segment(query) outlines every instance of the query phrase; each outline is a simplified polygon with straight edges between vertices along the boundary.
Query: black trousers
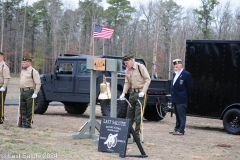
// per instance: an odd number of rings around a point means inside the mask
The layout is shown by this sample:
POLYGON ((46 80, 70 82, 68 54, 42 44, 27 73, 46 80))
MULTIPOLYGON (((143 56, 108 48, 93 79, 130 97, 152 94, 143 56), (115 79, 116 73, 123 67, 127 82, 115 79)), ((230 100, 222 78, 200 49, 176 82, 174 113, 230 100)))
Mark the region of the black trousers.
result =
POLYGON ((186 122, 186 112, 187 104, 177 104, 173 103, 174 107, 174 109, 176 117, 176 125, 174 130, 179 132, 184 133, 186 122))

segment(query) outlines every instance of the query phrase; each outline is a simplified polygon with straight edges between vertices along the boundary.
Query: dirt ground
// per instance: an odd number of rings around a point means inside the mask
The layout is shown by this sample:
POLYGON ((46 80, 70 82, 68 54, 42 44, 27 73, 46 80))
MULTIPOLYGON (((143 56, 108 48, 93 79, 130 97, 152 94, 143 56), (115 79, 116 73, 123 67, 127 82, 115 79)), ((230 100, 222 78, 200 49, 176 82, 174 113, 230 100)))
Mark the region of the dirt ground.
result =
POLYGON ((20 90, 19 88, 20 78, 11 78, 7 87, 7 92, 6 99, 19 99, 20 90))
MULTIPOLYGON (((90 119, 90 106, 83 115, 71 115, 66 113, 63 106, 50 106, 45 114, 41 115, 35 114, 34 119, 33 128, 27 129, 20 128, 16 125, 18 105, 10 105, 5 107, 5 123, 0 125, 0 159, 58 159, 63 160, 67 159, 76 160, 117 160, 121 159, 117 153, 98 152, 98 144, 93 143, 93 139, 89 138, 79 139, 73 139, 72 136, 78 133, 79 129, 90 119)), ((222 125, 222 121, 218 120, 192 117, 187 117, 187 121, 186 132, 184 136, 175 136, 168 133, 173 130, 175 123, 175 117, 167 115, 164 120, 157 122, 144 121, 143 126, 144 143, 141 144, 147 156, 145 159, 152 160, 173 160, 177 159, 182 160, 232 160, 239 159, 240 151, 240 136, 227 134, 224 130, 222 125)), ((135 142, 127 145, 126 155, 141 155, 141 154, 135 142)), ((96 119, 100 124, 101 120, 101 113, 99 105, 96 108, 96 119)), ((140 158, 132 157, 126 157, 125 159, 133 160, 140 158)), ((8 97, 17 97, 20 95, 11 95, 9 93, 8 97)), ((9 85, 9 90, 13 86, 9 85)))

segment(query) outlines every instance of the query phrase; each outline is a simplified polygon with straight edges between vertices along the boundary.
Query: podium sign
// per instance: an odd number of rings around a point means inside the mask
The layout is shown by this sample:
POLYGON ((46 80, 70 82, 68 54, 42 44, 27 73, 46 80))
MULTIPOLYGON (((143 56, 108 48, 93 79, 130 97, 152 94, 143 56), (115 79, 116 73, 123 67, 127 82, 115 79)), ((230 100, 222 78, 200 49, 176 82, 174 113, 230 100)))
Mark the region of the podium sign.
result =
POLYGON ((112 152, 121 154, 121 155, 126 153, 126 149, 128 141, 129 125, 129 120, 127 119, 115 118, 109 117, 103 116, 105 117, 102 117, 100 133, 98 147, 98 151, 103 152, 112 152))

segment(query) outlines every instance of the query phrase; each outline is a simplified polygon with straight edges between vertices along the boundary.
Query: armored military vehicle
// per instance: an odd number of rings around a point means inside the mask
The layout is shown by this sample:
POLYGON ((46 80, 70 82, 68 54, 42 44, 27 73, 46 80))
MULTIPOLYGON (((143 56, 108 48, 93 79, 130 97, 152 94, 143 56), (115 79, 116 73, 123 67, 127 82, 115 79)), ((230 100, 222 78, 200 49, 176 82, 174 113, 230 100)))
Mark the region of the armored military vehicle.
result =
MULTIPOLYGON (((87 58, 94 58, 117 59, 122 59, 122 57, 105 55, 99 56, 94 57, 89 55, 77 55, 67 54, 69 55, 60 56, 56 59, 54 67, 54 73, 50 74, 44 74, 40 76, 42 85, 36 101, 35 108, 35 113, 40 114, 44 114, 48 107, 50 102, 55 101, 63 103, 66 111, 71 114, 83 114, 86 110, 90 101, 90 95, 91 97, 90 88, 90 70, 86 68, 87 58)), ((144 116, 147 120, 152 120, 157 121, 163 119, 166 114, 168 108, 167 107, 169 99, 167 95, 169 92, 170 81, 162 79, 152 79, 151 83, 148 90, 148 96, 147 103, 144 116)), ((105 71, 107 72, 97 71, 96 74, 96 98, 100 93, 100 85, 103 81, 103 72, 109 84, 111 81, 111 72, 105 71)), ((117 91, 117 99, 121 95, 125 78, 125 72, 126 67, 124 63, 122 65, 122 72, 118 72, 117 91)), ((117 102, 117 118, 125 118, 127 109, 127 102, 119 100, 117 102)), ((96 99, 96 102, 101 105, 102 116, 110 116, 110 100, 101 100, 96 99)), ((135 60, 140 63, 146 65, 143 59, 136 58, 135 60)), ((125 96, 128 97, 128 94, 125 96)))

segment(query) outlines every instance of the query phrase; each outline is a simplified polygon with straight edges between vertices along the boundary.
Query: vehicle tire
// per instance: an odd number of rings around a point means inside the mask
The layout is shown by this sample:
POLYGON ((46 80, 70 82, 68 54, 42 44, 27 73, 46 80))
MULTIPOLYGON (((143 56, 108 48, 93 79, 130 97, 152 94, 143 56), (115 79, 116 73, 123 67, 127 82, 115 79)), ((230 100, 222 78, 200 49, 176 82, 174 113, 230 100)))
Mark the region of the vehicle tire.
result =
POLYGON ((44 92, 43 92, 41 88, 40 91, 39 90, 36 100, 35 98, 34 113, 37 114, 44 114, 47 110, 49 103, 49 101, 46 101, 44 92))
MULTIPOLYGON (((126 101, 124 100, 120 101, 122 100, 118 100, 117 103, 117 118, 126 118, 127 109, 128 105, 126 101)), ((102 100, 100 103, 101 108, 102 116, 110 116, 110 112, 111 106, 110 107, 111 101, 112 100, 102 100)), ((118 90, 117 93, 117 97, 121 97, 120 96, 122 92, 118 90)))
POLYGON ((65 110, 68 112, 66 113, 73 114, 83 114, 86 110, 88 106, 88 103, 84 103, 70 102, 63 102, 65 110))
POLYGON ((233 134, 235 135, 240 134, 240 109, 233 108, 233 109, 228 110, 225 114, 223 118, 223 124, 224 128, 229 134, 233 134))
POLYGON ((163 119, 165 117, 166 113, 165 110, 164 112, 162 108, 160 111, 160 106, 157 106, 157 109, 155 105, 149 105, 151 106, 146 106, 143 117, 147 120, 152 121, 159 121, 163 119), (159 115, 160 113, 161 115, 161 116, 159 115))

